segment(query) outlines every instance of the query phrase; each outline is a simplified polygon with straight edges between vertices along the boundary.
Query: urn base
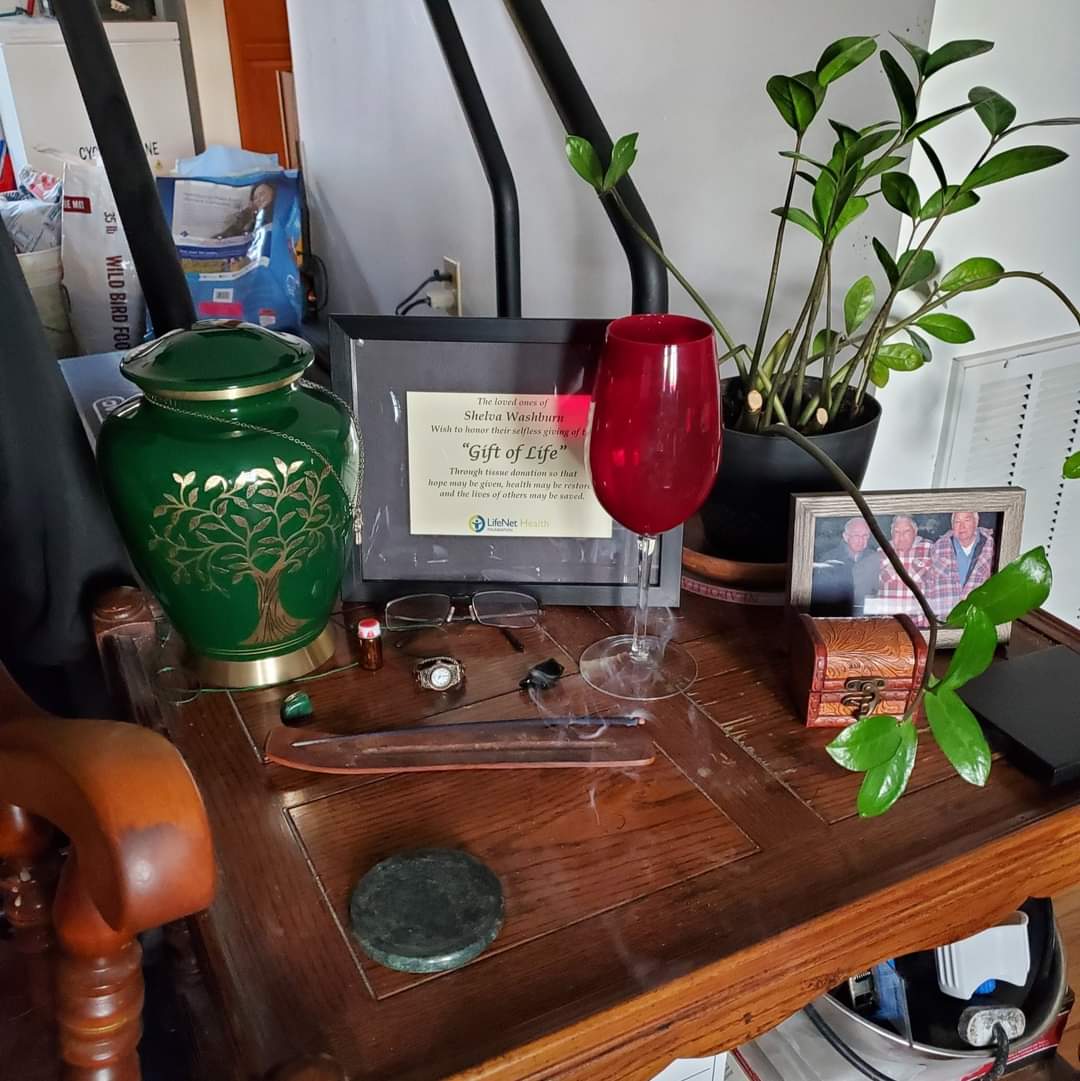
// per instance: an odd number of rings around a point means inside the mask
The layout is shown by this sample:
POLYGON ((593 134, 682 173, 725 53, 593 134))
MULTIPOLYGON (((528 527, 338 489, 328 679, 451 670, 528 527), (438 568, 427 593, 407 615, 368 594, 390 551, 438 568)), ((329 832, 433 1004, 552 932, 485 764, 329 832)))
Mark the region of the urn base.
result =
POLYGON ((288 681, 307 674, 325 663, 334 654, 335 638, 332 625, 327 625, 317 637, 302 647, 277 656, 264 657, 254 660, 229 660, 207 657, 193 652, 190 659, 193 668, 203 682, 208 685, 232 688, 251 688, 267 686, 288 681))

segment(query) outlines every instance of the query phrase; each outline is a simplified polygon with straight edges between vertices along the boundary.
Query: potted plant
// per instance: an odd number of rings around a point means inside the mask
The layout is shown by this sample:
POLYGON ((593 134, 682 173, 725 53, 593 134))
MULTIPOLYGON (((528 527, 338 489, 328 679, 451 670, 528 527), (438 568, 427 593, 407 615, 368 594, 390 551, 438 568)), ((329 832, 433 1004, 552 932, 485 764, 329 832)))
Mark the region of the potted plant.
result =
POLYGON ((783 562, 786 552, 788 511, 791 492, 836 489, 836 478, 792 442, 774 437, 782 427, 801 433, 860 484, 867 467, 881 410, 870 389, 885 386, 892 374, 916 371, 932 358, 931 338, 958 344, 975 339, 969 323, 944 310, 953 297, 1016 277, 1031 280, 1052 291, 1080 323, 1080 312, 1057 286, 1039 273, 1008 269, 990 256, 972 256, 940 272, 930 242, 945 217, 977 207, 981 188, 1055 165, 1068 156, 1057 147, 1014 143, 1014 135, 1028 128, 1079 123, 1073 116, 1014 124, 1016 109, 1004 96, 985 86, 972 87, 967 101, 927 117, 918 108, 926 82, 945 67, 990 50, 991 41, 954 40, 931 52, 894 35, 908 56, 904 63, 885 49, 879 58, 896 103, 897 116, 856 129, 830 118, 836 139, 827 162, 803 154, 804 137, 822 108, 830 86, 878 51, 874 36, 845 37, 826 47, 813 71, 770 77, 765 89, 794 136, 793 146, 780 154, 791 161, 783 203, 772 212, 779 217, 769 278, 753 340, 736 337, 627 208, 618 186, 636 158, 636 133, 618 139, 605 170, 590 142, 571 135, 565 144, 571 166, 604 199, 609 199, 684 288, 715 328, 738 372, 725 385, 725 443, 720 475, 702 516, 711 548, 721 556, 758 562, 783 562), (876 236, 870 241, 882 273, 862 276, 843 290, 842 317, 834 314, 833 252, 838 238, 879 196, 903 216, 908 241, 897 259, 876 236), (771 318, 788 225, 796 226, 815 240, 819 254, 801 308, 792 326, 774 328, 771 318), (927 136, 935 128, 973 110, 989 133, 988 144, 963 177, 948 177, 927 136), (916 143, 929 160, 938 186, 923 193, 902 168, 916 143), (900 297, 910 298, 910 314, 894 317, 893 308, 900 297))

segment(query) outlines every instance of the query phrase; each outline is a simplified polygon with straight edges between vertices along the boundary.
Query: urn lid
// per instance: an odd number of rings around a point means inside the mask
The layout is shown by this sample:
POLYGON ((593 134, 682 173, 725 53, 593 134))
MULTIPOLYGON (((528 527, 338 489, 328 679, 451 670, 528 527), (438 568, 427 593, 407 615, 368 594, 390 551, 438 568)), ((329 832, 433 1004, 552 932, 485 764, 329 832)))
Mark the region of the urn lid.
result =
POLYGON ((195 400, 232 400, 251 396, 283 387, 298 380, 314 359, 311 347, 301 339, 252 324, 236 321, 210 320, 196 323, 191 328, 174 330, 127 353, 120 365, 122 374, 146 392, 165 398, 195 400))

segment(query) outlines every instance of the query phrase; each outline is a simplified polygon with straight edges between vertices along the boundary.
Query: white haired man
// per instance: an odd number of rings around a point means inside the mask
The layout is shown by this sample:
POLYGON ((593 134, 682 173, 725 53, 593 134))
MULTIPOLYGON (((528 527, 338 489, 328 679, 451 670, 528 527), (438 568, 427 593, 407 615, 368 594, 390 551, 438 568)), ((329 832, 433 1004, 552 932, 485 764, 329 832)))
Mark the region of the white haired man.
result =
POLYGON ((928 598, 936 615, 945 618, 953 607, 989 578, 993 572, 994 550, 994 536, 990 529, 980 526, 978 512, 970 510, 960 510, 952 513, 951 528, 932 545, 932 559, 934 579, 928 598))
MULTIPOLYGON (((895 515, 891 524, 891 542, 904 568, 924 594, 931 592, 934 575, 931 543, 918 535, 918 526, 914 519, 906 515, 895 515)), ((910 615, 917 626, 925 628, 927 624, 926 618, 909 588, 901 579, 883 551, 877 596, 886 602, 879 610, 885 612, 904 613, 910 615)))
POLYGON ((870 546, 871 531, 861 517, 848 519, 845 524, 841 541, 825 553, 822 561, 815 561, 812 596, 815 611, 823 614, 862 615, 866 597, 875 591, 878 583, 879 551, 870 546))

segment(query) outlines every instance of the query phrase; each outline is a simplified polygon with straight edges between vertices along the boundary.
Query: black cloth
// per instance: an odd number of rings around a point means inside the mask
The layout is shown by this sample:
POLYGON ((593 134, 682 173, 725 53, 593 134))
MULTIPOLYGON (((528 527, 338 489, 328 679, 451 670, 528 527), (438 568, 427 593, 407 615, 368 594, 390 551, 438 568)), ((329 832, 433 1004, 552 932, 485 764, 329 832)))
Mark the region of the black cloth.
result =
POLYGON ((131 578, 125 553, 100 490, 90 449, 56 360, 49 346, 7 231, 0 227, 0 554, 0 659, 25 689, 51 711, 72 714, 101 713, 104 704, 89 625, 89 609, 99 588, 131 578))

